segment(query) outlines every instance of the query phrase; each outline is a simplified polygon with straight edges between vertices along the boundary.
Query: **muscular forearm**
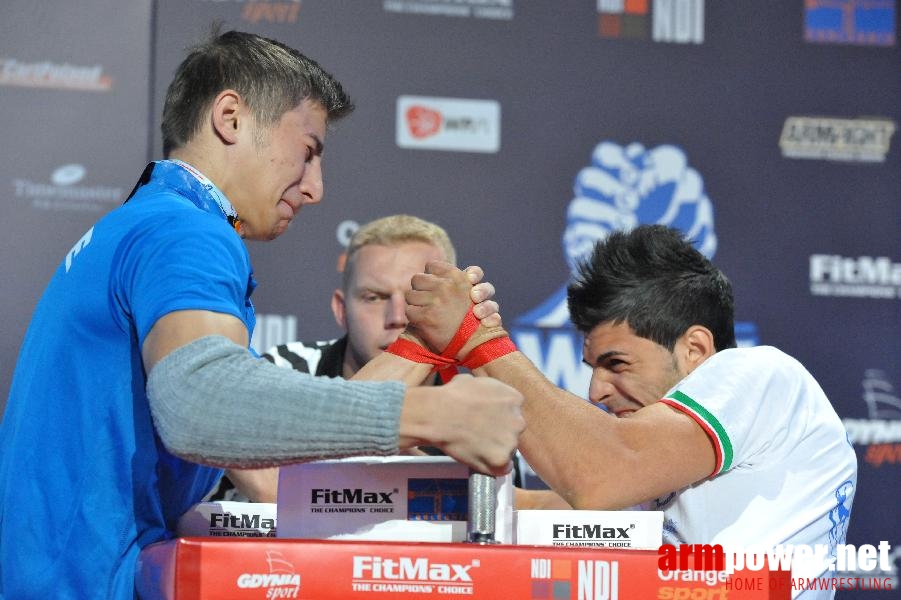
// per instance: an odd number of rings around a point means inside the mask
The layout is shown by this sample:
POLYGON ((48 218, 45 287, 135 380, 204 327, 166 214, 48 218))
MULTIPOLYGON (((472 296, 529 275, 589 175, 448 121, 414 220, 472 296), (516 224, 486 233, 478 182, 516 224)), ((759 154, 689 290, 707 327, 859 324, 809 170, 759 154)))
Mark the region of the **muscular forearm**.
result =
POLYGON ((555 386, 521 353, 515 352, 497 359, 478 369, 476 374, 494 377, 522 392, 525 398, 523 409, 528 428, 520 437, 520 450, 537 473, 574 508, 599 510, 627 508, 682 488, 709 476, 713 465, 713 450, 702 429, 687 416, 660 403, 645 407, 628 418, 616 418, 586 401, 555 386))
POLYGON ((398 451, 398 429, 405 388, 401 382, 350 382, 338 379, 320 378, 274 366, 266 361, 255 359, 243 348, 221 336, 206 336, 172 352, 156 364, 148 376, 147 392, 154 421, 163 443, 174 454, 196 462, 228 467, 249 468, 352 455, 390 455, 398 451))
POLYGON ((589 508, 583 505, 592 502, 586 499, 595 486, 588 476, 593 469, 586 469, 585 450, 593 451, 591 440, 598 432, 587 425, 599 416, 594 414, 598 409, 573 395, 555 386, 520 352, 514 352, 491 362, 476 370, 475 375, 486 375, 499 379, 523 393, 525 399, 523 412, 527 425, 526 431, 520 436, 519 445, 520 450, 541 478, 569 503, 578 508, 589 508))

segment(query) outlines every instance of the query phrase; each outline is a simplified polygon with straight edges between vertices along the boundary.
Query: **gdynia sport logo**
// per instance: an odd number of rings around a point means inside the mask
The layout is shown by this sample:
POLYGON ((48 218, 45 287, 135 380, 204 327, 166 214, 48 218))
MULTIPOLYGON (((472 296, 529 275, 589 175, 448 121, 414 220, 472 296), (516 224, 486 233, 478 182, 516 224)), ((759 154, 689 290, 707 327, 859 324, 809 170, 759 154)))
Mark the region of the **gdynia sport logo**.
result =
POLYGON ((750 545, 746 547, 723 546, 718 544, 665 544, 659 547, 658 569, 661 580, 706 581, 710 586, 720 582, 725 590, 738 589, 783 589, 790 586, 791 591, 855 589, 893 589, 895 579, 886 575, 893 571, 891 546, 887 541, 881 541, 876 545, 830 544, 805 545, 780 544, 773 547, 762 547, 750 545), (765 578, 753 574, 765 570, 774 573, 779 571, 791 573, 790 579, 765 578), (861 572, 875 574, 862 577, 861 572))

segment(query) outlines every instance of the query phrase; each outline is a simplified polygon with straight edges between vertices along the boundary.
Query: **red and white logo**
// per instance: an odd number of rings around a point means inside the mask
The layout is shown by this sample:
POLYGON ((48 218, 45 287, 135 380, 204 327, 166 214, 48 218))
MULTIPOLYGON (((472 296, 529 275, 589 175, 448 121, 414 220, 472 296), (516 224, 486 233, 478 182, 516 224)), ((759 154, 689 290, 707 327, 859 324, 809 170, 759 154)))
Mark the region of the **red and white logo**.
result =
POLYGON ((414 138, 421 139, 432 136, 438 133, 441 127, 442 121, 442 116, 440 112, 421 105, 413 105, 408 108, 405 113, 407 126, 411 134, 414 138))
POLYGON ((496 153, 500 147, 500 104, 494 100, 487 100, 410 96, 401 96, 397 98, 396 121, 396 141, 399 146, 405 148, 443 150, 463 152, 496 153))

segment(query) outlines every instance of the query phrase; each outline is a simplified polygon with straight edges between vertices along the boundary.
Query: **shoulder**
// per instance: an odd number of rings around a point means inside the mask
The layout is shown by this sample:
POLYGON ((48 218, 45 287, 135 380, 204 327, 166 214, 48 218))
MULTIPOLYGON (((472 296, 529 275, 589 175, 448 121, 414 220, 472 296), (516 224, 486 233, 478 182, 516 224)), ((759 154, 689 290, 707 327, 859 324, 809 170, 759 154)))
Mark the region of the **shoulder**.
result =
POLYGON ((791 378, 809 374, 799 361, 779 349, 772 346, 755 346, 742 348, 733 348, 720 351, 712 356, 696 369, 698 377, 705 376, 718 376, 728 371, 732 377, 741 377, 743 373, 760 379, 775 378, 791 378))

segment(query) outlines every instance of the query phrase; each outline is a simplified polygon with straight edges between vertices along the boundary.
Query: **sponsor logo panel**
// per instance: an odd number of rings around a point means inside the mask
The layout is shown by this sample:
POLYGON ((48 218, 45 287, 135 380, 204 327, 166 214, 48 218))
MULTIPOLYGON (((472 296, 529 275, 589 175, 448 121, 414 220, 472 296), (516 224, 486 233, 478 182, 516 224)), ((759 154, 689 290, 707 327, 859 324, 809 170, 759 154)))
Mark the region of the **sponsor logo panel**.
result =
POLYGON ((426 557, 403 556, 393 557, 374 555, 354 555, 353 560, 351 587, 353 591, 398 593, 432 595, 474 595, 473 575, 481 565, 481 561, 477 558, 465 563, 439 562, 426 557))
POLYGON ((14 197, 28 201, 34 209, 56 211, 99 212, 109 209, 111 204, 119 203, 124 199, 123 188, 102 185, 86 185, 82 184, 88 174, 87 168, 81 164, 73 163, 60 166, 51 173, 47 181, 37 181, 24 177, 14 177, 11 182, 14 197))
POLYGON ((310 511, 314 513, 354 513, 377 512, 393 513, 395 509, 395 499, 399 492, 397 488, 389 490, 378 490, 359 488, 343 488, 339 489, 325 488, 311 488, 311 506, 310 511))
POLYGON ((896 4, 895 0, 805 0, 804 37, 807 42, 815 43, 846 44, 880 46, 893 46, 896 42, 895 18, 896 4))
POLYGON ((635 528, 634 524, 627 527, 605 527, 597 523, 583 524, 560 523, 552 525, 553 546, 582 547, 632 547, 632 542, 629 531, 635 528))
POLYGON ((604 38, 620 38, 650 40, 657 42, 687 44, 700 44, 704 42, 705 19, 705 0, 597 0, 598 28, 598 36, 604 38))
POLYGON ((243 513, 237 514, 229 512, 211 512, 209 520, 209 535, 217 537, 276 537, 276 519, 263 517, 256 513, 243 513))
POLYGON ((408 520, 441 521, 467 521, 469 512, 468 503, 468 480, 457 478, 409 478, 407 486, 407 515, 408 520))
POLYGON ((839 118, 804 116, 791 116, 786 119, 779 141, 783 156, 791 158, 857 162, 884 162, 886 155, 889 151, 891 139, 896 129, 895 121, 885 118, 839 118))
POLYGON ((254 24, 259 23, 277 23, 288 24, 298 22, 301 8, 302 0, 267 1, 259 0, 199 0, 204 3, 227 6, 240 5, 240 18, 242 22, 254 24))
POLYGON ((496 20, 512 20, 514 15, 514 0, 383 0, 383 11, 391 13, 403 13, 430 16, 491 19, 496 20))
POLYGON ((239 590, 260 590, 260 597, 271 598, 297 598, 301 588, 301 575, 297 573, 293 564, 280 552, 276 550, 266 550, 266 561, 268 568, 268 572, 248 572, 240 574, 237 578, 235 584, 239 590))
POLYGON ((497 153, 500 148, 501 109, 499 102, 492 100, 464 99, 417 96, 399 96, 396 105, 396 144, 403 148, 485 153, 497 153))
POLYGON ((47 88, 65 90, 101 92, 110 91, 114 82, 109 75, 104 73, 104 68, 101 64, 86 66, 67 63, 59 63, 47 60, 33 62, 20 60, 12 57, 0 57, 0 85, 39 88, 47 88))
POLYGON ((531 558, 531 599, 553 600, 570 598, 589 599, 619 600, 619 561, 593 560, 577 560, 542 558, 531 558))
POLYGON ((870 256, 846 257, 838 255, 814 254, 809 257, 809 271, 810 293, 815 296, 864 298, 888 300, 901 298, 901 263, 893 262, 890 257, 876 257, 870 256))
POLYGON ((864 461, 873 468, 880 468, 887 464, 901 465, 901 397, 884 371, 879 369, 866 369, 862 383, 862 399, 867 408, 867 418, 846 418, 842 419, 851 443, 864 451, 864 461))

